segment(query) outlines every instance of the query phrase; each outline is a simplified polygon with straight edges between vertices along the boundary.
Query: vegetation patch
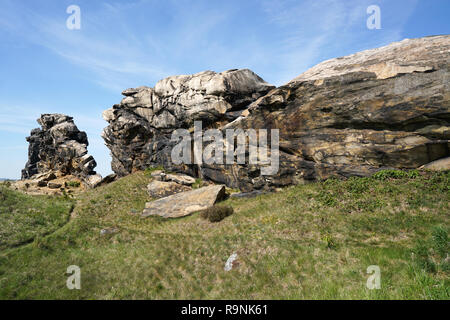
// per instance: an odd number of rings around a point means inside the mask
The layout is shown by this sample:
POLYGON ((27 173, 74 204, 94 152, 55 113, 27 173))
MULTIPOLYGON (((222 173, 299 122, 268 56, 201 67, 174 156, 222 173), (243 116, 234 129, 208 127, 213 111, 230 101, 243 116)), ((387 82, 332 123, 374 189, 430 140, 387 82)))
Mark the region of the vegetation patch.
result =
POLYGON ((6 186, 0 184, 0 250, 3 250, 21 245, 32 241, 37 237, 41 237, 54 231, 64 225, 68 220, 73 206, 73 202, 66 198, 53 196, 32 196, 11 190, 6 186))
POLYGON ((76 188, 80 187, 80 182, 76 181, 67 181, 69 182, 65 182, 65 186, 67 187, 71 187, 76 188))
POLYGON ((219 222, 226 218, 227 217, 233 214, 234 212, 233 208, 230 206, 219 205, 215 205, 201 212, 201 216, 202 218, 210 221, 211 222, 219 222))
POLYGON ((162 171, 164 172, 165 170, 163 166, 154 166, 156 167, 151 167, 147 168, 144 170, 144 174, 149 177, 150 177, 153 172, 158 171, 162 171))
MULTIPOLYGON (((382 180, 373 177, 342 180, 331 179, 326 181, 289 187, 277 193, 261 195, 252 199, 230 198, 218 206, 232 206, 234 214, 216 224, 211 224, 198 215, 177 219, 154 217, 143 218, 139 215, 148 200, 146 186, 152 180, 143 172, 137 172, 107 185, 75 195, 76 205, 69 223, 46 235, 35 237, 31 244, 0 251, 0 299, 450 299, 450 272, 448 268, 448 233, 450 205, 449 172, 423 173, 416 177, 389 178, 382 180), (81 268, 81 290, 68 290, 66 268, 74 264, 81 268), (380 266, 381 273, 381 290, 369 290, 366 286, 368 275, 366 269, 372 265, 380 266), (239 256, 239 267, 230 272, 223 271, 226 261, 235 251, 239 256), (102 235, 101 230, 116 229, 115 233, 102 235)), ((26 215, 29 208, 53 206, 60 198, 26 196, 1 207, 15 210, 16 216, 26 215)), ((19 234, 36 232, 36 224, 25 222, 19 234)), ((63 211, 62 215, 51 216, 56 226, 62 217, 69 211, 63 211)))
POLYGON ((418 239, 413 250, 413 256, 416 267, 427 272, 433 272, 431 273, 441 272, 445 273, 450 271, 450 260, 449 262, 450 246, 448 232, 448 226, 445 227, 441 226, 435 226, 432 231, 432 235, 426 239, 418 239))

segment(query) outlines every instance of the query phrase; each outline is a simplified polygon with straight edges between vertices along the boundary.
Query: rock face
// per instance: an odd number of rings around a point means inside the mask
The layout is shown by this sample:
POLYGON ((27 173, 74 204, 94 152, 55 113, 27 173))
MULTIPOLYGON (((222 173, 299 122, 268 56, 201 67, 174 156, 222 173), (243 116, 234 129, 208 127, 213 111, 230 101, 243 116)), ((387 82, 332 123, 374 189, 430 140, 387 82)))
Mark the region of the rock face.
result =
POLYGON ((177 128, 191 128, 194 120, 203 120, 204 128, 211 127, 223 129, 280 129, 279 172, 270 176, 263 176, 259 167, 252 165, 206 165, 176 167, 177 171, 183 172, 245 191, 277 187, 336 176, 365 176, 383 168, 413 169, 450 156, 450 36, 435 36, 398 42, 387 46, 323 62, 281 87, 273 89, 249 70, 238 70, 217 74, 210 72, 189 76, 170 77, 157 83, 154 89, 141 87, 124 91, 125 98, 122 103, 105 112, 103 117, 111 124, 105 129, 104 138, 113 155, 112 170, 121 175, 155 164, 171 168, 170 155, 171 148, 170 133, 177 128))
MULTIPOLYGON (((439 36, 410 40, 406 40, 383 47, 358 53, 347 57, 329 60, 314 67, 295 79, 258 100, 249 107, 249 116, 237 120, 227 127, 242 128, 276 128, 280 130, 280 170, 277 176, 269 177, 265 183, 277 185, 293 184, 300 179, 322 179, 334 175, 346 176, 355 175, 365 175, 384 167, 413 169, 438 159, 449 156, 450 122, 450 36, 439 36)), ((212 174, 230 177, 229 169, 212 174)))
POLYGON ((26 138, 29 143, 28 162, 22 172, 22 179, 31 179, 37 175, 42 174, 52 174, 58 176, 72 175, 78 177, 89 186, 94 186, 96 181, 102 178, 93 171, 97 164, 93 157, 87 152, 88 141, 86 133, 78 130, 77 126, 73 123, 73 118, 62 114, 43 114, 37 121, 41 126, 41 128, 33 129, 30 136, 26 138))
MULTIPOLYGON (((154 88, 144 87, 125 90, 122 94, 126 97, 118 104, 103 113, 103 117, 109 124, 102 134, 107 146, 111 151, 112 161, 112 170, 121 177, 137 170, 145 169, 150 166, 163 164, 167 167, 171 167, 170 154, 174 144, 170 141, 172 132, 179 128, 192 128, 194 121, 202 121, 204 127, 212 126, 218 127, 235 119, 246 109, 251 102, 264 95, 274 87, 267 83, 250 70, 231 70, 220 73, 208 71, 192 75, 173 76, 159 81, 154 88)), ((192 173, 188 168, 184 168, 187 172, 192 173)))
POLYGON ((144 217, 156 215, 166 218, 177 218, 186 216, 198 211, 206 209, 214 205, 218 201, 224 198, 225 194, 225 186, 221 185, 214 185, 190 191, 180 193, 147 203, 142 215, 144 217))

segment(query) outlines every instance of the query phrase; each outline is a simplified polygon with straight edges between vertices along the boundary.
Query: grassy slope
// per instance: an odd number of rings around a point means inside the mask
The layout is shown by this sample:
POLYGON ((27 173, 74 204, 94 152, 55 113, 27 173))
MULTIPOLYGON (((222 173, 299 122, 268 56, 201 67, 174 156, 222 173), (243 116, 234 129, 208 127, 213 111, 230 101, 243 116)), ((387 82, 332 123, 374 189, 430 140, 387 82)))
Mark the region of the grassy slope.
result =
POLYGON ((41 237, 56 230, 66 223, 69 219, 73 203, 68 199, 46 196, 39 196, 33 197, 17 192, 12 191, 4 185, 0 185, 0 251, 26 243, 33 241, 36 237, 41 237))
POLYGON ((37 239, 31 244, 0 253, 0 298, 153 299, 321 299, 325 298, 362 299, 450 299, 448 258, 448 238, 450 191, 450 172, 424 177, 393 179, 382 175, 378 178, 357 178, 346 181, 333 180, 288 188, 279 193, 262 196, 255 199, 235 199, 226 201, 235 208, 235 214, 214 225, 202 219, 197 214, 181 219, 166 221, 155 217, 143 218, 129 213, 141 211, 148 199, 145 188, 150 179, 143 173, 137 173, 106 186, 79 195, 71 221, 51 235, 37 239), (81 266, 82 290, 67 290, 66 285, 66 270, 69 265, 81 266), (382 290, 368 290, 366 269, 370 265, 380 265, 382 290), (229 273, 223 270, 225 262, 234 251, 238 253, 239 265, 229 273), (119 233, 102 236, 99 230, 110 227, 118 228, 119 233))

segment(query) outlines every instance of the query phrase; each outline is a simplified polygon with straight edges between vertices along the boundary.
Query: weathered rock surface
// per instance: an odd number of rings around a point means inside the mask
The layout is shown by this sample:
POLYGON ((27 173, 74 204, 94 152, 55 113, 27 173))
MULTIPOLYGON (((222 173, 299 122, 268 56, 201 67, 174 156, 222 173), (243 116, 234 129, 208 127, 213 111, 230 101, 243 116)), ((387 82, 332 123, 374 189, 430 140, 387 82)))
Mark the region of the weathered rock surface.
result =
POLYGON ((178 184, 189 186, 193 185, 195 183, 195 179, 192 177, 186 175, 178 174, 165 174, 164 177, 164 181, 172 181, 178 184))
POLYGON ((180 193, 147 203, 142 215, 144 217, 156 215, 166 218, 177 218, 186 216, 199 211, 204 210, 214 205, 218 201, 224 198, 225 194, 225 186, 221 185, 214 185, 190 191, 180 193))
POLYGON ((450 157, 448 157, 446 158, 437 160, 423 166, 422 169, 434 171, 439 171, 450 170, 450 157))
MULTIPOLYGON (((330 176, 364 176, 382 168, 397 168, 408 169, 417 168, 432 161, 449 156, 450 122, 450 36, 439 36, 398 42, 382 48, 361 52, 347 57, 329 60, 311 69, 287 84, 274 90, 251 105, 248 117, 242 117, 229 124, 226 128, 280 129, 280 169, 277 175, 264 177, 261 182, 266 186, 280 186, 299 183, 304 180, 324 179, 330 176)), ((254 180, 248 166, 203 166, 201 172, 204 177, 246 190, 253 190, 254 180)))
MULTIPOLYGON (((220 73, 207 71, 192 75, 173 76, 159 81, 154 88, 142 87, 125 90, 122 94, 126 97, 118 104, 103 113, 103 117, 109 124, 102 134, 107 146, 111 151, 112 160, 111 169, 121 177, 135 171, 162 164, 171 168, 170 154, 175 142, 171 142, 171 133, 178 128, 191 128, 195 120, 203 121, 204 127, 211 126, 220 127, 221 123, 226 123, 237 118, 248 105, 274 88, 250 70, 243 70, 231 70, 220 73)), ((194 169, 181 168, 192 174, 194 169)))
POLYGON ((151 197, 157 199, 166 197, 175 194, 182 192, 189 191, 191 190, 191 188, 187 186, 179 184, 175 182, 154 180, 152 182, 148 184, 147 189, 150 196, 151 197))
POLYGON ((99 177, 94 170, 96 163, 93 157, 87 152, 88 141, 86 133, 78 130, 77 126, 73 123, 73 118, 62 114, 43 114, 37 121, 41 126, 41 128, 33 129, 30 136, 26 138, 29 143, 28 162, 22 172, 22 179, 37 179, 43 183, 53 179, 42 179, 42 175, 50 175, 54 179, 58 176, 72 175, 78 177, 89 186, 94 186, 99 177))
POLYGON ((284 186, 334 176, 365 176, 383 168, 413 169, 450 156, 450 36, 435 36, 417 39, 409 39, 380 48, 361 52, 349 56, 326 61, 312 68, 285 85, 274 90, 249 70, 236 70, 218 74, 207 72, 191 76, 170 77, 159 82, 154 89, 143 87, 124 91, 125 99, 103 114, 109 124, 103 136, 113 155, 112 169, 120 176, 155 164, 171 169, 170 153, 173 145, 170 141, 170 133, 176 128, 191 128, 194 120, 203 120, 204 128, 239 129, 280 129, 280 161, 278 174, 262 176, 260 167, 253 165, 222 165, 176 166, 175 170, 246 191, 284 186))

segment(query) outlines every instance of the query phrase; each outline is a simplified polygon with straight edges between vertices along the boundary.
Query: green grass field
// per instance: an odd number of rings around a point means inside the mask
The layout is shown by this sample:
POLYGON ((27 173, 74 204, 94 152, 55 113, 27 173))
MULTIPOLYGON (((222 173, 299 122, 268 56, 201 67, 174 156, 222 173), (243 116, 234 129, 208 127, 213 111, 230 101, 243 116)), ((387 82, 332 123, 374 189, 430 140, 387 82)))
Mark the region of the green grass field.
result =
POLYGON ((210 223, 198 214, 175 220, 165 220, 156 217, 142 218, 138 215, 148 200, 146 186, 151 178, 142 171, 105 186, 77 195, 75 199, 27 196, 0 187, 0 299, 446 299, 450 299, 449 238, 450 172, 430 173, 387 171, 370 178, 353 178, 345 181, 331 180, 287 188, 280 192, 249 199, 233 199, 225 201, 234 208, 235 213, 218 223, 210 223), (66 268, 74 264, 81 268, 81 290, 68 290, 66 268), (367 268, 377 264, 381 270, 381 290, 366 289, 367 268), (224 271, 225 262, 232 253, 238 253, 237 265, 229 272, 224 271), (101 235, 100 230, 114 227, 118 233, 101 235))

